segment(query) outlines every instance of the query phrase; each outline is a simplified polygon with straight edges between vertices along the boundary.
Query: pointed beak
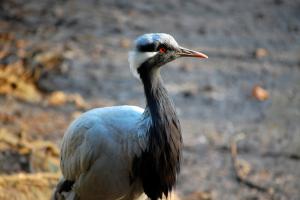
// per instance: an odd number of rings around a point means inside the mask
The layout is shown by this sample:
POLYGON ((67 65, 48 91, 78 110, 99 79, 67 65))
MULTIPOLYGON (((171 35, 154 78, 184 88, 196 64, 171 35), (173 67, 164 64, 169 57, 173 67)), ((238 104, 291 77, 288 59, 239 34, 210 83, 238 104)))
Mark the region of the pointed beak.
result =
POLYGON ((182 47, 180 47, 179 50, 178 55, 181 57, 193 57, 205 59, 209 57, 208 56, 200 52, 199 52, 192 50, 182 47))

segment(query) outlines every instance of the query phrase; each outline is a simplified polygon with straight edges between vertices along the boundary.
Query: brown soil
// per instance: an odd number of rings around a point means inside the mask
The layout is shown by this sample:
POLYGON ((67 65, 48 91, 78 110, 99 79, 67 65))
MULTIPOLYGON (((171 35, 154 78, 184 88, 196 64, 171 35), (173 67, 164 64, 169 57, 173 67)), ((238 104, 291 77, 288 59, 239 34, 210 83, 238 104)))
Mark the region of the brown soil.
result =
POLYGON ((127 54, 135 37, 146 32, 166 32, 174 36, 178 42, 184 46, 204 52, 209 56, 208 60, 183 59, 169 64, 162 71, 167 88, 177 107, 183 127, 184 149, 182 168, 176 189, 177 193, 181 199, 284 199, 300 199, 300 24, 300 2, 296 0, 255 0, 249 1, 237 0, 199 0, 187 1, 167 0, 163 1, 89 0, 37 1, 8 0, 0 2, 0 180, 0 199, 49 199, 52 189, 59 176, 58 148, 65 130, 70 122, 81 113, 89 108, 123 104, 144 106, 144 98, 141 83, 131 75, 128 67, 127 54))

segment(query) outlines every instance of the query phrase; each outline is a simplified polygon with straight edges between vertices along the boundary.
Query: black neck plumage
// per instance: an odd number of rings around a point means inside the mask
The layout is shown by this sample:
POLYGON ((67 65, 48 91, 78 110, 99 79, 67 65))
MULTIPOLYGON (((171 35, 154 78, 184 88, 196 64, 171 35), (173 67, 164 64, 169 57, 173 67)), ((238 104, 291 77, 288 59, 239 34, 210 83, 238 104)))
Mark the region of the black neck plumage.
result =
POLYGON ((177 175, 180 169, 180 162, 182 143, 181 130, 180 125, 174 106, 165 89, 160 75, 159 68, 151 68, 144 65, 139 72, 142 81, 144 85, 144 89, 147 103, 147 106, 143 116, 152 119, 147 133, 148 141, 146 150, 142 154, 138 162, 138 175, 143 184, 144 191, 151 200, 156 200, 164 195, 167 196, 175 184, 177 175), (148 72, 147 69, 151 69, 148 72))

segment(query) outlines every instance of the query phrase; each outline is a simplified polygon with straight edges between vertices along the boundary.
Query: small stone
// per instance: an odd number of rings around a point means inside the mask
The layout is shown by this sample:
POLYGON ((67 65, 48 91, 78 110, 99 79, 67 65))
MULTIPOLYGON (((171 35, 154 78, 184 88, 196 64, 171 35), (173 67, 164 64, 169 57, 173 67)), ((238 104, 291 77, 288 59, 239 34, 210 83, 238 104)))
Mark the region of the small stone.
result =
POLYGON ((269 53, 266 49, 262 48, 257 48, 254 53, 254 57, 260 59, 258 58, 262 58, 265 57, 269 55, 269 53))
POLYGON ((187 89, 183 91, 182 92, 183 97, 188 98, 190 98, 196 96, 197 92, 197 90, 191 89, 187 89))
POLYGON ((214 87, 211 85, 206 85, 201 89, 206 92, 210 92, 214 91, 214 87))

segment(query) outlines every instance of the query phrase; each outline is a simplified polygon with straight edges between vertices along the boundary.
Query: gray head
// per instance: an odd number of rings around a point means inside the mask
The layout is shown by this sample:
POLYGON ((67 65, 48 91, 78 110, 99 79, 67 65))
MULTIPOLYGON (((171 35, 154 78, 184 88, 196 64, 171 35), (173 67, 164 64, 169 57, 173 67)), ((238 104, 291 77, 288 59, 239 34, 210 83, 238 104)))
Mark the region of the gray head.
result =
POLYGON ((151 68, 158 68, 167 63, 176 59, 180 57, 187 57, 208 58, 205 54, 195 51, 184 48, 178 45, 174 38, 170 35, 165 33, 148 33, 150 34, 145 34, 138 37, 135 41, 135 45, 133 49, 129 54, 129 60, 131 72, 137 77, 139 77, 138 72, 140 68, 146 63, 148 63, 147 67, 151 66, 151 68))

